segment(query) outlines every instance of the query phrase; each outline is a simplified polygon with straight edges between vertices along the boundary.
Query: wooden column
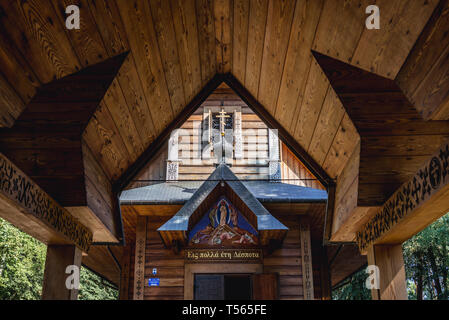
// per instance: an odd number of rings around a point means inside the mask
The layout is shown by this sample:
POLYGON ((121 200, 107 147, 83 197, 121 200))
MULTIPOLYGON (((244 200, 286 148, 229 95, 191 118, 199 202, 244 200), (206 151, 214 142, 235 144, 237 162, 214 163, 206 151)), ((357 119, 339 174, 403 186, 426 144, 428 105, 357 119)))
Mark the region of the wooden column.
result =
POLYGON ((327 253, 327 247, 323 246, 320 251, 321 255, 320 268, 321 292, 321 299, 324 300, 330 300, 332 299, 331 294, 331 282, 329 266, 328 258, 327 253))
POLYGON ((47 252, 44 275, 42 293, 42 300, 76 300, 78 296, 78 290, 74 289, 70 290, 66 288, 66 280, 72 273, 66 274, 66 268, 71 265, 75 265, 80 269, 81 267, 82 251, 73 245, 49 245, 47 248, 47 252))
POLYGON ((379 269, 379 289, 372 289, 372 300, 407 300, 406 280, 402 249, 402 244, 397 244, 395 245, 375 245, 369 248, 367 256, 368 260, 368 265, 376 265, 379 269))
POLYGON ((145 251, 146 239, 147 217, 145 216, 137 216, 136 235, 135 255, 134 274, 134 281, 133 300, 143 300, 144 296, 145 278, 144 279, 145 263, 145 251))
POLYGON ((314 298, 313 270, 312 263, 311 239, 310 236, 310 229, 308 221, 305 219, 300 219, 300 239, 301 247, 302 269, 303 282, 304 294, 304 300, 313 300, 314 298))
POLYGON ((119 300, 128 300, 129 298, 129 289, 130 275, 131 249, 130 245, 124 246, 121 264, 122 267, 120 281, 119 300))

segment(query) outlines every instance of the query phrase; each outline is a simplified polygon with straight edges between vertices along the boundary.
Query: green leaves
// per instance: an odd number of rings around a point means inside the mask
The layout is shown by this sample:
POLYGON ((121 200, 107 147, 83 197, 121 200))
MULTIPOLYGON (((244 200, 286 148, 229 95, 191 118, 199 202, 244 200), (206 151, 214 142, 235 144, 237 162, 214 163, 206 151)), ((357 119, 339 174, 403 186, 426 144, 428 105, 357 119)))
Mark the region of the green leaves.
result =
POLYGON ((40 299, 42 287, 42 282, 44 266, 45 262, 46 246, 29 236, 20 231, 4 220, 0 219, 0 299, 28 300, 33 299, 40 299))
MULTIPOLYGON (((36 300, 41 299, 42 285, 46 254, 46 245, 41 243, 30 236, 22 232, 6 221, 0 218, 0 300, 36 300)), ((118 299, 118 291, 105 281, 87 269, 83 267, 81 271, 79 299, 118 299)))
MULTIPOLYGON (((403 244, 403 250, 404 262, 406 271, 408 295, 411 300, 421 299, 428 300, 449 300, 449 215, 448 213, 422 231, 411 238, 403 244)), ((371 292, 365 288, 365 281, 367 277, 364 268, 351 277, 344 285, 333 291, 333 299, 340 300, 367 300, 371 299, 371 292)))
POLYGON ((408 282, 409 295, 409 299, 444 300, 449 300, 449 283, 448 279, 449 269, 449 214, 447 214, 403 244, 404 263, 405 263, 408 282))

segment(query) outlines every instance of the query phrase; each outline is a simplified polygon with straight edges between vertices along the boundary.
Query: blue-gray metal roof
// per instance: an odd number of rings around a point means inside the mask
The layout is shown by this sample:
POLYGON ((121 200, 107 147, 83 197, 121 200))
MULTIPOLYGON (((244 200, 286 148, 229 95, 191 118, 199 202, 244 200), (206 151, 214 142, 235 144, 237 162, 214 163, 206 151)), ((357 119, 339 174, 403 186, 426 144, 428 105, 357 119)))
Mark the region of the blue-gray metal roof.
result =
POLYGON ((257 230, 287 230, 289 229, 267 211, 267 210, 225 164, 220 164, 210 176, 188 200, 184 205, 174 216, 158 229, 158 231, 188 231, 189 220, 194 213, 218 185, 222 181, 231 188, 234 192, 257 218, 257 230))
MULTIPOLYGON (((204 181, 180 181, 178 182, 165 182, 155 183, 151 185, 127 190, 123 191, 120 197, 121 204, 185 204, 198 189, 204 181)), ((276 203, 304 203, 323 202, 327 201, 327 191, 278 182, 262 181, 241 181, 244 185, 260 202, 265 203, 269 202, 276 203)))

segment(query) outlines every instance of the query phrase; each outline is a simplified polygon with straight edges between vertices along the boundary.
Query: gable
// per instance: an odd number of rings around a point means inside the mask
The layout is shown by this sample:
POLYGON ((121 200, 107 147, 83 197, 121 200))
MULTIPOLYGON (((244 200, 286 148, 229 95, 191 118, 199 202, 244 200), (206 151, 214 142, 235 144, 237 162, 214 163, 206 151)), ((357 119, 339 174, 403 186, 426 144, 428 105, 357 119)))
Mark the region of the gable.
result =
POLYGON ((199 221, 190 231, 188 237, 188 245, 228 246, 239 245, 256 245, 259 243, 258 238, 258 233, 250 223, 246 219, 225 196, 221 196, 215 204, 199 221))
POLYGON ((158 229, 159 232, 166 246, 170 247, 174 245, 178 246, 180 244, 186 245, 188 241, 187 237, 190 231, 211 207, 211 203, 215 203, 224 195, 231 200, 233 204, 243 215, 247 220, 259 233, 259 241, 261 245, 268 245, 272 240, 278 242, 282 241, 286 234, 288 228, 270 214, 267 210, 232 172, 226 164, 220 164, 216 169, 176 214, 158 229))

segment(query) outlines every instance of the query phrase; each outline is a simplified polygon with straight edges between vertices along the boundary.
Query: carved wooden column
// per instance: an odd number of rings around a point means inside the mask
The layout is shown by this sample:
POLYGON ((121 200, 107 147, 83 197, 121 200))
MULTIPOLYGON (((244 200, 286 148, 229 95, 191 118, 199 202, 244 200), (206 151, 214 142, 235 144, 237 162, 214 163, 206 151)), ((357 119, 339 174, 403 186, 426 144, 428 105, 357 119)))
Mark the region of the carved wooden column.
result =
POLYGON ((68 274, 66 271, 67 267, 73 265, 77 267, 79 272, 81 267, 82 251, 73 245, 49 245, 47 248, 47 253, 44 274, 42 293, 42 300, 76 300, 78 296, 78 289, 68 289, 66 284, 67 278, 73 274, 72 269, 68 274))
POLYGON ((145 252, 146 238, 147 220, 147 216, 138 216, 136 226, 136 238, 135 253, 134 276, 134 281, 133 300, 144 300, 144 294, 145 280, 144 276, 145 266, 145 252))
POLYGON ((312 263, 312 257, 311 244, 310 229, 308 221, 305 219, 300 219, 300 242, 301 248, 302 270, 303 283, 304 295, 304 300, 313 300, 314 298, 313 270, 312 263))
POLYGON ((379 269, 379 289, 372 289, 372 300, 406 300, 408 299, 406 287, 406 283, 405 270, 403 258, 402 247, 401 243, 394 245, 375 245, 369 248, 367 256, 368 260, 368 265, 376 265, 379 269))

